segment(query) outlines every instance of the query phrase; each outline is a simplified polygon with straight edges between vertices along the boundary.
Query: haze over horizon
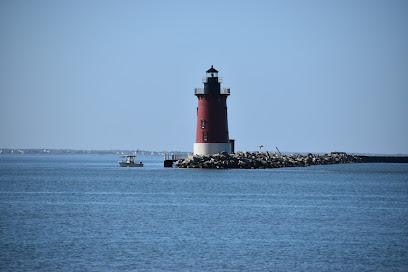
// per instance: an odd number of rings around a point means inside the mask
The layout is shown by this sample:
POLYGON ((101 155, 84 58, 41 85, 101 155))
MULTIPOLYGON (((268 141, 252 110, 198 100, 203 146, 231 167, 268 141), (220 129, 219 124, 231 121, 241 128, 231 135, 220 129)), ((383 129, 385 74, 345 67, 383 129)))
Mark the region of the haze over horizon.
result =
POLYGON ((192 151, 195 139, 197 99, 194 95, 194 87, 202 87, 201 79, 213 64, 225 81, 221 86, 231 88, 231 96, 227 99, 230 137, 236 140, 236 150, 257 150, 260 144, 265 151, 275 151, 276 145, 281 151, 316 152, 344 151, 349 153, 408 154, 408 2, 403 0, 319 1, 126 1, 50 1, 15 1, 5 0, 0 3, 0 148, 29 148, 107 150, 114 149, 164 151, 192 151))

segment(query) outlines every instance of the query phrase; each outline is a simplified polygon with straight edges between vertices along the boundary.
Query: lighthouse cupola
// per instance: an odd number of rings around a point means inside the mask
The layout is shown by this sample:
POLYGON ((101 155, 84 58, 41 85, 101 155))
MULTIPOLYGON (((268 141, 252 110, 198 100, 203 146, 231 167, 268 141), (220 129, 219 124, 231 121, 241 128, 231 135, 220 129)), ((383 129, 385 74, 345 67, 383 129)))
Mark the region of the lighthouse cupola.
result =
POLYGON ((210 69, 206 71, 206 74, 207 78, 219 77, 218 76, 218 71, 211 66, 211 68, 210 69))
POLYGON ((213 66, 208 70, 206 72, 206 77, 203 78, 204 88, 195 88, 195 94, 198 98, 197 117, 197 128, 196 141, 194 145, 194 154, 199 155, 210 155, 225 151, 229 153, 231 152, 231 145, 229 139, 226 98, 230 95, 230 88, 221 88, 222 78, 218 77, 218 71, 213 66))

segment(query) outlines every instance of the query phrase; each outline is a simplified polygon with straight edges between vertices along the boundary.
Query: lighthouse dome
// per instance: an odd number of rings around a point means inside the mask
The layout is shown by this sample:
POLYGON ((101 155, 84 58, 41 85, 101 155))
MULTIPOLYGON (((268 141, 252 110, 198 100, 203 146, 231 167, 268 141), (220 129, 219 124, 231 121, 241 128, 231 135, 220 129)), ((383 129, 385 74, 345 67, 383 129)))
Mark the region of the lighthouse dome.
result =
POLYGON ((213 69, 213 64, 210 69, 206 71, 206 76, 209 77, 218 77, 218 72, 214 67, 213 69))

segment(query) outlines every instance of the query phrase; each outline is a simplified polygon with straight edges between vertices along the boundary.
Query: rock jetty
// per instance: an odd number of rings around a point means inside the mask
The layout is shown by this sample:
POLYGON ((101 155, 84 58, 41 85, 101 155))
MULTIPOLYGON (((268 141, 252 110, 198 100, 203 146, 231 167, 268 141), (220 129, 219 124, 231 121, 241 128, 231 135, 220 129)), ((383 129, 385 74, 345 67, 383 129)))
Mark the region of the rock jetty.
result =
POLYGON ((270 168, 293 167, 301 167, 315 165, 321 165, 347 163, 357 163, 361 162, 360 156, 350 155, 343 152, 333 152, 330 154, 319 155, 310 153, 306 155, 302 155, 298 154, 294 155, 281 155, 276 153, 272 153, 239 151, 233 154, 228 154, 227 152, 223 152, 213 155, 203 156, 195 155, 188 158, 179 160, 176 162, 176 166, 180 168, 203 168, 226 169, 234 168, 245 169, 261 169, 270 168))

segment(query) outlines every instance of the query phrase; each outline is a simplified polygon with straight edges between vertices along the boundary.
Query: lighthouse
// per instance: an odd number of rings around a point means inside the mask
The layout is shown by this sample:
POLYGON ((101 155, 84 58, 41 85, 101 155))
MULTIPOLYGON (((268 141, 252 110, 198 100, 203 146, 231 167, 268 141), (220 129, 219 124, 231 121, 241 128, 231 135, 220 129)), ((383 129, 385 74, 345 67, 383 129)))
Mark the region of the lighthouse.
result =
POLYGON ((197 117, 196 141, 194 144, 194 155, 210 155, 225 151, 231 154, 231 144, 229 138, 227 111, 227 98, 230 94, 230 88, 221 88, 222 78, 218 76, 218 71, 212 67, 206 71, 206 77, 203 78, 204 88, 195 88, 195 94, 198 98, 197 117))

